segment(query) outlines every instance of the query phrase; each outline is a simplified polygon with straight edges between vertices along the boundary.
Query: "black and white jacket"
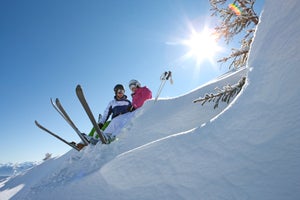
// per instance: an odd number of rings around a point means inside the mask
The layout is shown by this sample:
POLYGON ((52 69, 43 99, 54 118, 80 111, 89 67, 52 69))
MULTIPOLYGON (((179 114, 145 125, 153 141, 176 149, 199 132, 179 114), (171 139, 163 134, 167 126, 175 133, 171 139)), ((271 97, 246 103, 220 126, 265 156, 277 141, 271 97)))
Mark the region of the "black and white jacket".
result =
POLYGON ((112 115, 112 119, 122 114, 129 112, 130 109, 132 105, 130 101, 128 100, 126 95, 124 95, 122 99, 117 99, 115 95, 114 99, 111 101, 110 101, 107 107, 104 112, 100 121, 100 123, 104 124, 109 118, 111 114, 112 115))

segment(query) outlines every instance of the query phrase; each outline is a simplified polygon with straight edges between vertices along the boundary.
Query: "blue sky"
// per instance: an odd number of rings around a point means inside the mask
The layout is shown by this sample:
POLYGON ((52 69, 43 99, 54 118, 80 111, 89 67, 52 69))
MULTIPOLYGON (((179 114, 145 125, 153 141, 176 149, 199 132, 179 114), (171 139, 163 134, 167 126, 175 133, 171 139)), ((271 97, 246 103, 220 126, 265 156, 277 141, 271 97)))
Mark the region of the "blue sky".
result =
MULTIPOLYGON (((50 98, 58 97, 68 113, 78 127, 83 132, 89 132, 91 124, 75 95, 75 88, 77 84, 81 84, 91 108, 96 116, 104 111, 108 103, 113 97, 113 87, 120 82, 127 88, 126 93, 131 101, 130 92, 127 85, 130 79, 138 79, 142 84, 151 88, 154 97, 160 84, 159 76, 165 71, 170 69, 173 73, 174 85, 166 84, 160 97, 175 97, 186 93, 227 71, 226 64, 221 68, 219 64, 208 60, 198 63, 195 58, 181 59, 189 50, 187 46, 180 45, 179 41, 188 38, 191 33, 191 25, 195 30, 200 31, 206 26, 213 28, 214 19, 210 17, 210 6, 208 1, 180 0, 149 1, 131 0, 106 1, 98 0, 81 1, 77 0, 53 0, 49 1, 29 0, 0 1, 0 64, 1 68, 0 133, 1 137, 0 144, 1 157, 0 163, 9 162, 36 161, 41 160, 47 152, 60 155, 67 151, 69 147, 52 137, 35 126, 34 120, 37 120, 51 130, 58 133, 68 140, 79 141, 75 133, 50 105, 50 98)), ((223 51, 228 51, 224 45, 223 51)))

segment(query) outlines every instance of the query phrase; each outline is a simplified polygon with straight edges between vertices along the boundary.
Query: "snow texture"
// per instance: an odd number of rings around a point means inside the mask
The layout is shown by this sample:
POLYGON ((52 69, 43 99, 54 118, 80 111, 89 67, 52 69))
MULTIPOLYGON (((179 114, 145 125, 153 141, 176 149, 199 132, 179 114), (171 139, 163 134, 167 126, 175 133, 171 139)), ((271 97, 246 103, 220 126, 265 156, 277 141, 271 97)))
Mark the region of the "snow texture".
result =
POLYGON ((153 100, 147 101, 143 107, 137 110, 118 135, 118 140, 108 145, 89 146, 79 152, 72 150, 58 158, 50 159, 19 175, 11 177, 0 183, 0 199, 24 200, 81 199, 171 199, 208 200, 231 199, 295 200, 300 198, 300 191, 300 93, 296 82, 300 73, 300 37, 300 0, 266 0, 264 9, 251 51, 247 68, 221 77, 182 96, 170 99, 162 99, 155 103, 153 100), (212 91, 216 87, 222 88, 224 85, 237 83, 243 75, 247 75, 247 83, 239 94, 229 105, 222 103, 214 111, 212 102, 201 105, 192 101, 212 91))

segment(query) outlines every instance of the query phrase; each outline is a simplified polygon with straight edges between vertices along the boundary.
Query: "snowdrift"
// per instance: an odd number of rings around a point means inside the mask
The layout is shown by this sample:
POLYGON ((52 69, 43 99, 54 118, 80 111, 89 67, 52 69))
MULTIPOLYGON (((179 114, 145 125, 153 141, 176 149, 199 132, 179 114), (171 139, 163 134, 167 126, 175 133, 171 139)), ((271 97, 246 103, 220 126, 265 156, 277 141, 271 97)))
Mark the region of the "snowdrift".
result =
POLYGON ((58 158, 49 160, 18 176, 13 177, 0 183, 0 199, 44 200, 57 199, 209 199, 298 199, 300 195, 300 138, 299 89, 295 86, 300 70, 298 66, 300 60, 299 32, 300 2, 296 0, 266 0, 266 5, 251 50, 248 68, 225 76, 182 96, 170 99, 161 100, 156 103, 149 101, 137 111, 119 135, 119 140, 109 145, 90 146, 79 152, 72 150, 58 158), (213 91, 215 87, 222 87, 227 84, 234 84, 247 73, 247 84, 239 95, 230 105, 222 104, 214 111, 213 105, 208 103, 203 106, 191 102, 197 98, 213 91))

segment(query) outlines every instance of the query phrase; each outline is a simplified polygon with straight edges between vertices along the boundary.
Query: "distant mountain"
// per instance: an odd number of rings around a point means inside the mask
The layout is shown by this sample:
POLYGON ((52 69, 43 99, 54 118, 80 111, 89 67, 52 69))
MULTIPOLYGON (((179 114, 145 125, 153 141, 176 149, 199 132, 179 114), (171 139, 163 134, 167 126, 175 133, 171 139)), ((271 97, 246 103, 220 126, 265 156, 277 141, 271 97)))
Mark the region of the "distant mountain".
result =
POLYGON ((36 163, 38 162, 25 162, 21 163, 12 163, 0 164, 0 180, 9 176, 15 175, 20 173, 38 164, 36 163))
POLYGON ((9 176, 0 176, 0 182, 6 178, 9 176))

